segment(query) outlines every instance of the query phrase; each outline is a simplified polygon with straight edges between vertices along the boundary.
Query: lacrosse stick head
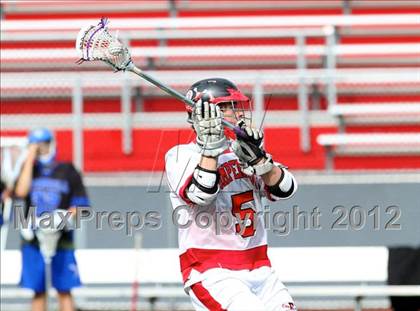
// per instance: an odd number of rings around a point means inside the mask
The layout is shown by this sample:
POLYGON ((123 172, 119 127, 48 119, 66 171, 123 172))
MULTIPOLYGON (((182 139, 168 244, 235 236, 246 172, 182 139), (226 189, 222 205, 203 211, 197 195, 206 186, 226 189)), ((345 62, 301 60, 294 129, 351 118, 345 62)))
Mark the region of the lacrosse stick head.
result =
POLYGON ((41 253, 44 258, 45 263, 49 264, 56 253, 57 249, 57 245, 60 237, 61 237, 61 232, 56 230, 40 228, 36 230, 35 234, 39 242, 40 248, 41 253))
POLYGON ((99 60, 104 62, 113 67, 116 71, 125 70, 132 64, 131 57, 128 48, 121 43, 118 39, 110 34, 107 26, 108 22, 108 18, 102 18, 100 22, 96 25, 91 25, 80 30, 76 41, 76 49, 80 57, 78 63, 80 64, 85 61, 95 61, 99 60))

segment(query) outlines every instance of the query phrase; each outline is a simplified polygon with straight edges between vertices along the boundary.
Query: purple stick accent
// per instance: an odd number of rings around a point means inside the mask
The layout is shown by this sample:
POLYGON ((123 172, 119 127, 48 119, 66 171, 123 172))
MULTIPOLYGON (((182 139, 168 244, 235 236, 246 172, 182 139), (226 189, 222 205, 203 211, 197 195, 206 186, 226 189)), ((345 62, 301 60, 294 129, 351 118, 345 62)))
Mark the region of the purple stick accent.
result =
POLYGON ((100 27, 95 30, 90 37, 87 42, 87 51, 86 57, 88 61, 89 59, 89 50, 91 43, 91 41, 94 36, 99 30, 104 29, 107 23, 108 19, 106 18, 101 18, 101 20, 98 26, 100 25, 100 27))
POLYGON ((236 135, 238 138, 247 139, 248 137, 245 133, 240 127, 236 126, 233 130, 236 135))

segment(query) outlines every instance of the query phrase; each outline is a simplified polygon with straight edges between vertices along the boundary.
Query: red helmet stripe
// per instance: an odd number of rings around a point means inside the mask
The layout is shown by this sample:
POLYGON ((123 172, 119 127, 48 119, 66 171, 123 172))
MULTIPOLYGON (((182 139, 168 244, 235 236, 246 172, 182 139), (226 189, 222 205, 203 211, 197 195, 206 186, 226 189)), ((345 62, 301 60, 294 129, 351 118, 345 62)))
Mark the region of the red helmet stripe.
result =
POLYGON ((228 88, 227 90, 230 94, 229 96, 219 97, 215 98, 212 102, 212 103, 216 104, 224 102, 228 102, 233 101, 238 102, 249 101, 249 98, 242 93, 238 90, 232 89, 233 88, 228 88))

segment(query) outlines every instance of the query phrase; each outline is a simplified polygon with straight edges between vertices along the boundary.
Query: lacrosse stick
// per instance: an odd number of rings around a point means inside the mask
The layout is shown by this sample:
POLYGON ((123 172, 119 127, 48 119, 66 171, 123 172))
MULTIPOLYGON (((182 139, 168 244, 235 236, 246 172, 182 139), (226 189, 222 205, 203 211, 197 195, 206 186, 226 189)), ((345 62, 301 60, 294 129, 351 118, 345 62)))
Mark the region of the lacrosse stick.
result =
POLYGON ((46 303, 47 305, 46 310, 51 304, 51 297, 50 293, 52 286, 52 259, 56 253, 58 241, 61 235, 61 232, 53 229, 47 228, 38 228, 35 234, 39 242, 40 246, 40 250, 42 255, 44 259, 45 267, 45 274, 46 296, 46 303))
MULTIPOLYGON (((9 192, 13 187, 17 179, 27 155, 26 148, 27 142, 26 138, 12 138, 2 137, 1 142, 1 179, 6 185, 7 192, 9 192)), ((3 215, 4 223, 1 228, 1 251, 4 251, 6 247, 13 205, 13 198, 9 194, 4 198, 3 215)))
MULTIPOLYGON (((94 25, 81 29, 78 35, 76 43, 76 49, 81 57, 77 63, 80 64, 86 61, 94 61, 99 60, 103 61, 115 69, 115 71, 131 71, 162 90, 168 94, 182 101, 191 107, 195 106, 194 102, 175 90, 157 80, 135 66, 131 59, 130 53, 127 47, 122 44, 118 39, 110 34, 107 26, 108 22, 108 18, 102 18, 98 25, 94 25)), ((223 124, 233 130, 237 136, 246 138, 247 137, 241 129, 222 119, 223 124)))

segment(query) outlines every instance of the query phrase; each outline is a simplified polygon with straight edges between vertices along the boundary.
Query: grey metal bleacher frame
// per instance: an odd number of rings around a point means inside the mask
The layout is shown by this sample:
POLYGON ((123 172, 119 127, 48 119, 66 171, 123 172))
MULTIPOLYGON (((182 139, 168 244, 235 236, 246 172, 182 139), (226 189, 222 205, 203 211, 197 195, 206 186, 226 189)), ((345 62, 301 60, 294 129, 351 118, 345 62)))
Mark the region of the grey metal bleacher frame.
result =
MULTIPOLYGON (((354 311, 361 311, 364 299, 372 297, 386 297, 390 296, 399 297, 411 297, 416 296, 420 297, 420 285, 400 285, 396 286, 388 285, 351 285, 329 286, 309 286, 289 286, 288 289, 292 296, 296 298, 344 298, 352 299, 354 303, 354 311)), ((133 289, 129 286, 123 286, 121 287, 112 287, 102 288, 88 287, 77 290, 74 293, 80 307, 88 303, 89 298, 96 298, 123 299, 130 300, 133 295, 133 289)), ((156 285, 145 287, 140 285, 137 291, 138 297, 147 301, 149 306, 149 310, 156 310, 156 305, 159 299, 166 298, 187 298, 186 294, 181 283, 177 286, 162 286, 156 285)), ((11 298, 30 299, 32 293, 18 289, 11 289, 1 288, 1 294, 3 298, 11 298)), ((52 289, 49 295, 53 296, 57 293, 52 289)), ((112 309, 113 303, 109 303, 108 307, 112 309)), ((308 303, 315 304, 315 301, 308 303)))

